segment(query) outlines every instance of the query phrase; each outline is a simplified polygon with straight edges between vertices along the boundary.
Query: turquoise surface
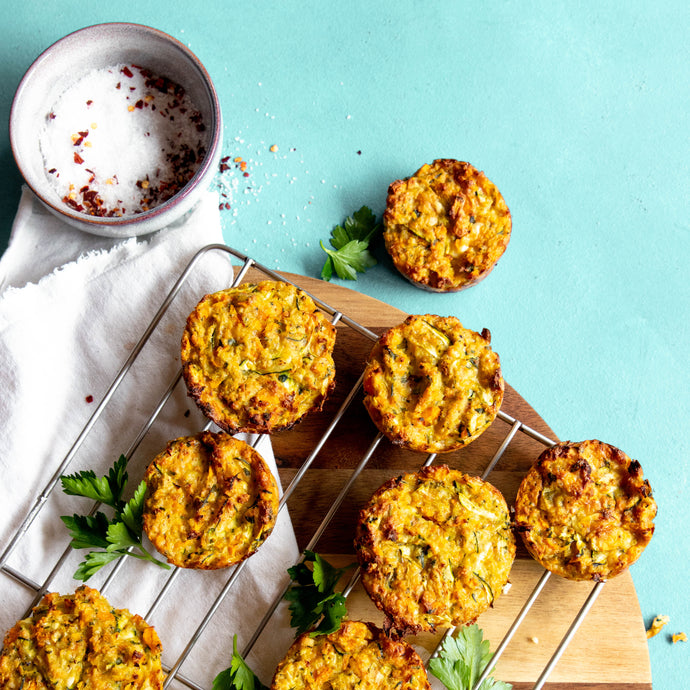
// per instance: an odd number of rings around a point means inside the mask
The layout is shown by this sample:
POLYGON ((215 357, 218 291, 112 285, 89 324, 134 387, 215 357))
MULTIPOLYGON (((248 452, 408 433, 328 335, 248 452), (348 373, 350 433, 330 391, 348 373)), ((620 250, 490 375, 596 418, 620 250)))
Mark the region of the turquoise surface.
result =
POLYGON ((381 215, 389 183, 439 156, 470 161, 497 184, 512 211, 514 236, 495 272, 476 287, 453 295, 430 294, 410 286, 395 272, 380 246, 374 250, 380 263, 354 282, 338 281, 409 312, 455 314, 471 329, 490 328, 507 379, 563 439, 599 438, 617 446, 641 462, 660 507, 654 541, 631 570, 646 624, 658 613, 670 615, 671 623, 649 643, 655 690, 688 687, 688 643, 671 644, 670 632, 690 631, 688 496, 689 289, 686 274, 690 257, 688 220, 690 87, 688 83, 690 11, 687 1, 570 3, 538 2, 234 2, 123 2, 114 5, 68 1, 15 3, 2 17, 0 124, 0 238, 4 250, 22 184, 13 162, 6 133, 11 98, 22 75, 42 49, 74 29, 104 21, 129 21, 153 25, 188 44, 210 71, 223 103, 226 155, 246 161, 247 178, 234 166, 217 181, 232 208, 222 213, 226 242, 270 267, 318 277, 325 257, 319 246, 334 226, 365 203, 381 215))

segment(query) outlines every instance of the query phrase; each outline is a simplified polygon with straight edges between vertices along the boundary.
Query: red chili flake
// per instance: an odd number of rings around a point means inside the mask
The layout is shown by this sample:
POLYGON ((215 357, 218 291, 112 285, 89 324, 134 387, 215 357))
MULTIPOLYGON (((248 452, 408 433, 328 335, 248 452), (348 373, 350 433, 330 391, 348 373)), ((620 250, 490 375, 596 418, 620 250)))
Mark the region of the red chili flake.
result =
POLYGON ((51 168, 48 172, 50 173, 48 174, 52 174, 56 173, 57 169, 55 168, 51 168))
POLYGON ((84 131, 78 131, 78 133, 81 137, 85 137, 84 138, 88 136, 89 132, 90 131, 86 130, 84 131))
POLYGON ((49 119, 52 120, 56 118, 56 117, 55 113, 51 111, 48 116, 49 119))
POLYGON ((92 403, 94 399, 92 395, 88 395, 85 397, 85 401, 88 403, 92 403))
POLYGON ((85 162, 84 161, 77 152, 74 152, 74 162, 77 164, 82 164, 85 162))
POLYGON ((74 200, 67 196, 64 196, 62 200, 66 204, 70 206, 76 210, 76 211, 81 212, 85 209, 82 205, 78 203, 74 200))
POLYGON ((361 155, 362 153, 361 149, 360 151, 359 149, 357 152, 357 155, 361 155))
POLYGON ((73 144, 75 146, 80 146, 83 141, 84 137, 83 136, 76 138, 73 144))
POLYGON ((127 66, 124 66, 121 70, 121 71, 126 77, 131 78, 133 77, 133 74, 127 66))
POLYGON ((87 106, 88 106, 92 105, 93 101, 94 100, 90 99, 86 101, 87 106))
POLYGON ((250 175, 250 173, 248 172, 244 172, 243 175, 245 177, 249 177, 250 175))
POLYGON ((230 169, 230 167, 227 163, 223 162, 222 161, 219 167, 220 172, 224 172, 230 169))
POLYGON ((231 208, 231 204, 227 202, 224 204, 224 208, 227 210, 230 210, 231 208))
POLYGON ((119 90, 121 88, 121 84, 122 83, 118 82, 115 87, 115 88, 119 90))
POLYGON ((135 108, 140 109, 141 109, 144 107, 144 103, 142 99, 139 99, 135 104, 135 108))

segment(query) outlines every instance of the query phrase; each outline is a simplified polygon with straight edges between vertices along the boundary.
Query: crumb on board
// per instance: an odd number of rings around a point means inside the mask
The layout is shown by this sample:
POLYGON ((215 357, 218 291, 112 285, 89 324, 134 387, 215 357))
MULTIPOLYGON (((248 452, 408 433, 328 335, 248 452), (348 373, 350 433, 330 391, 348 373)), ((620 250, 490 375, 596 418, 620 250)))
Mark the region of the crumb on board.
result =
POLYGON ((535 636, 531 636, 533 637, 529 637, 528 640, 529 642, 535 644, 539 644, 539 638, 535 636))
POLYGON ((686 633, 682 632, 680 632, 672 635, 672 641, 675 645, 675 643, 680 641, 687 642, 687 637, 686 633))
POLYGON ((665 615, 657 615, 653 620, 649 628, 647 629, 646 634, 648 639, 658 634, 661 630, 669 621, 669 616, 665 615))

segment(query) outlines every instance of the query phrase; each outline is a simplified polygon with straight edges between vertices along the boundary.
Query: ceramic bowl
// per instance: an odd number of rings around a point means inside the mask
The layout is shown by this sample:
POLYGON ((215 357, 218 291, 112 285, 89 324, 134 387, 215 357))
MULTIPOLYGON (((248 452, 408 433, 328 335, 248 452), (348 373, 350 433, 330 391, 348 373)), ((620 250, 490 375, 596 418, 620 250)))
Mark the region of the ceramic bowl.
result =
POLYGON ((109 237, 126 237, 142 235, 161 229, 179 219, 190 210, 209 187, 218 166, 222 144, 222 117, 217 93, 207 71, 197 57, 177 39, 151 27, 128 23, 108 23, 87 27, 70 34, 53 44, 38 57, 27 71, 19 85, 12 104, 9 129, 12 152, 18 167, 27 185, 48 209, 71 225, 92 234, 109 237), (205 156, 191 179, 168 200, 143 212, 114 217, 93 216, 73 209, 64 202, 49 177, 37 133, 60 95, 78 80, 93 70, 106 69, 120 64, 141 66, 180 85, 201 114, 205 128, 203 133, 205 156))

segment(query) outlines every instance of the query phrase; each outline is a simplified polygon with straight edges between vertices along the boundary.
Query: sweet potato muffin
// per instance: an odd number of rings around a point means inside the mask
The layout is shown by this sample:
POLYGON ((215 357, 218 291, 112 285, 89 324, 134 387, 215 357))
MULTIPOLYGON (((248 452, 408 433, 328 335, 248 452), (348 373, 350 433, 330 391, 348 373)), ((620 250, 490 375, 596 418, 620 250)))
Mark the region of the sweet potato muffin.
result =
POLYGON ((615 447, 596 440, 575 443, 567 442, 557 444, 543 452, 523 480, 517 495, 515 507, 516 526, 529 552, 545 568, 568 579, 603 581, 621 573, 638 558, 652 537, 656 507, 648 481, 644 479, 640 464, 615 447))
POLYGON ((27 618, 19 621, 6 634, 0 660, 0 686, 5 690, 110 690, 114 688, 152 690, 163 688, 164 674, 161 668, 162 647, 156 631, 140 617, 124 609, 114 609, 100 593, 86 586, 80 586, 73 595, 47 594, 27 618))
POLYGON ((288 429, 311 410, 319 410, 334 384, 335 370, 332 354, 335 340, 335 328, 305 292, 287 283, 276 281, 264 281, 224 290, 205 296, 188 318, 182 340, 181 352, 184 378, 190 395, 209 418, 228 433, 246 432, 267 433, 288 429))
POLYGON ((475 284, 489 274, 506 249, 510 239, 512 224, 510 212, 502 196, 494 184, 481 172, 468 163, 450 159, 439 159, 421 167, 418 171, 408 178, 395 181, 389 186, 386 207, 383 217, 385 246, 397 269, 414 284, 429 290, 443 292, 457 291, 475 284))
POLYGON ((184 568, 213 569, 227 567, 252 555, 272 532, 278 512, 279 496, 277 484, 270 470, 257 451, 243 441, 224 433, 203 432, 195 436, 184 437, 171 441, 164 450, 153 459, 145 473, 147 488, 143 517, 144 530, 156 549, 173 564, 184 568))
POLYGON ((373 624, 357 621, 344 620, 339 630, 331 634, 312 637, 308 632, 298 637, 276 669, 270 690, 322 690, 355 688, 362 690, 394 689, 399 690, 420 690, 430 688, 423 662, 410 645, 404 641, 391 639, 373 624))
POLYGON ((443 453, 461 448, 476 439, 493 421, 503 401, 504 387, 499 357, 490 347, 490 332, 486 328, 479 334, 463 327, 457 318, 432 315, 411 315, 401 324, 386 331, 374 345, 364 372, 364 404, 377 427, 395 444, 415 451, 443 453))
POLYGON ((495 601, 507 582, 515 555, 515 543, 507 505, 500 491, 486 481, 440 465, 425 467, 417 473, 405 474, 389 481, 379 488, 360 513, 356 530, 355 547, 361 568, 361 580, 371 599, 390 618, 391 628, 402 633, 434 631, 437 626, 455 626, 472 622, 495 601))

